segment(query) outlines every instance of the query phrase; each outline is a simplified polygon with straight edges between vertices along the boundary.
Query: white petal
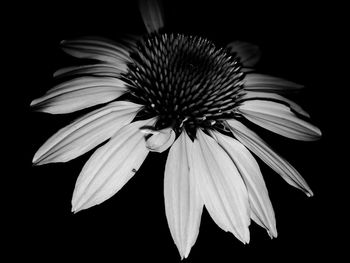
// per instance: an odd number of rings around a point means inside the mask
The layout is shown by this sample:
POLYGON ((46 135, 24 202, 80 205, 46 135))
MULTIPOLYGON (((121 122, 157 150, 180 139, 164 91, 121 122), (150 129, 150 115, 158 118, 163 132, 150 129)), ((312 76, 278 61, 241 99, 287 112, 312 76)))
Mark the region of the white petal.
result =
POLYGON ((144 134, 140 132, 139 128, 143 126, 152 124, 155 121, 154 120, 138 121, 125 126, 115 134, 110 141, 96 151, 84 166, 77 180, 72 200, 72 211, 76 212, 101 203, 109 198, 119 191, 125 184, 137 171, 143 162, 149 152, 146 147, 145 143, 144 134))
POLYGON ((228 136, 226 136, 218 132, 212 132, 220 145, 227 153, 229 155, 239 171, 244 181, 248 191, 248 196, 252 214, 251 216, 253 220, 264 227, 272 237, 277 237, 276 223, 274 211, 271 203, 265 183, 258 165, 256 161, 249 151, 238 141, 228 136))
POLYGON ((280 95, 274 93, 260 92, 248 91, 238 100, 242 101, 244 100, 261 99, 265 99, 284 103, 288 104, 291 108, 293 110, 299 114, 305 117, 310 117, 310 115, 300 106, 294 102, 280 95))
POLYGON ((290 81, 286 80, 280 78, 262 74, 254 73, 250 73, 246 75, 244 80, 245 82, 244 87, 245 85, 245 90, 252 91, 272 92, 281 93, 286 93, 299 90, 304 87, 303 86, 290 81))
POLYGON ((55 162, 66 162, 79 156, 85 153, 111 137, 121 128, 132 121, 141 105, 135 104, 130 102, 118 101, 117 102, 113 102, 102 108, 94 111, 82 117, 60 130, 45 142, 36 153, 33 159, 33 162, 38 165, 55 162))
POLYGON ((233 134, 236 138, 268 165, 284 179, 288 183, 293 186, 300 189, 305 192, 308 196, 312 196, 313 194, 310 188, 306 182, 303 178, 294 167, 272 150, 263 139, 259 137, 256 133, 252 131, 238 121, 234 120, 227 120, 233 134))
POLYGON ((62 83, 49 90, 46 94, 39 98, 32 101, 31 106, 33 106, 39 111, 55 114, 59 114, 68 113, 110 101, 115 99, 122 95, 126 91, 125 83, 119 79, 107 77, 80 77, 62 83))
POLYGON ((75 66, 63 68, 58 70, 54 73, 54 77, 62 77, 78 75, 89 75, 98 76, 115 77, 115 78, 120 76, 120 73, 124 72, 128 69, 127 68, 126 64, 118 67, 119 66, 111 64, 103 63, 105 64, 99 63, 101 64, 96 64, 79 66, 75 66))
POLYGON ((192 169, 190 166, 190 158, 192 151, 192 142, 184 130, 180 135, 170 149, 167 160, 165 169, 164 186, 165 209, 168 223, 172 237, 179 251, 181 258, 187 257, 198 236, 201 216, 203 208, 203 201, 201 200, 193 174, 191 173, 192 169))
POLYGON ((321 135, 321 131, 315 126, 297 117, 290 109, 290 108, 282 104, 270 101, 258 100, 250 100, 248 101, 244 101, 238 108, 241 113, 249 120, 254 123, 264 128, 283 136, 293 139, 305 141, 311 141, 319 139, 321 135))
POLYGON ((126 62, 130 61, 129 53, 127 49, 122 45, 111 40, 97 37, 86 37, 77 39, 65 40, 61 42, 62 48, 64 51, 73 56, 79 58, 93 59, 102 61, 116 65, 124 68, 126 62))
POLYGON ((146 141, 146 146, 150 151, 157 152, 161 153, 162 152, 169 148, 173 143, 175 139, 175 132, 170 128, 165 128, 167 129, 160 130, 156 133, 152 132, 153 133, 146 141))
POLYGON ((245 42, 239 41, 235 41, 228 44, 227 47, 230 48, 232 53, 237 53, 237 56, 240 57, 241 63, 242 63, 244 67, 251 67, 255 66, 258 61, 260 60, 261 54, 259 47, 256 45, 245 42))
POLYGON ((158 0, 141 0, 143 1, 139 1, 139 6, 142 18, 148 33, 156 32, 157 31, 164 26, 163 10, 162 9, 161 2, 158 0))
POLYGON ((230 158, 218 144, 215 140, 199 129, 193 145, 192 160, 193 173, 205 205, 209 213, 218 226, 224 230, 233 233, 238 239, 244 243, 249 243, 249 231, 248 227, 250 223, 250 214, 247 190, 241 177, 236 167, 230 158))

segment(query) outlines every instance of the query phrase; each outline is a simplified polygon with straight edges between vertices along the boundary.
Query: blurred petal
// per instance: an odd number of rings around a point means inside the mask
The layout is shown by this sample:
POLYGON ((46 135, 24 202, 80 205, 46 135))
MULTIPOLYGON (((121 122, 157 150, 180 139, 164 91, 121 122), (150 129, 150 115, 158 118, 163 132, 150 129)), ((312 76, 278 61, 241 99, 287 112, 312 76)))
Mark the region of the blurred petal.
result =
POLYGON ((232 53, 236 53, 244 67, 251 67, 255 66, 260 59, 261 55, 261 52, 258 46, 256 45, 245 42, 239 41, 235 41, 228 44, 227 47, 230 48, 232 53))
POLYGON ((258 165, 251 153, 238 141, 228 136, 226 136, 218 132, 213 132, 214 135, 219 144, 227 153, 229 155, 239 171, 244 181, 248 191, 249 202, 253 216, 251 216, 253 220, 266 229, 271 237, 277 237, 276 223, 274 211, 271 203, 265 183, 258 165))
POLYGON ((292 112, 291 112, 290 108, 282 104, 270 101, 258 100, 252 100, 248 101, 244 101, 238 108, 241 113, 249 120, 254 123, 262 127, 285 137, 297 140, 308 141, 313 141, 319 139, 321 135, 321 131, 315 126, 299 118, 292 112))
POLYGON ((198 236, 201 216, 203 208, 203 202, 200 196, 194 179, 195 179, 191 172, 190 163, 189 159, 192 154, 192 142, 184 130, 170 149, 167 160, 165 169, 164 186, 165 209, 168 223, 172 237, 179 251, 181 258, 187 257, 198 236))
POLYGON ((162 152, 169 148, 173 143, 175 139, 175 132, 170 128, 165 128, 167 129, 160 130, 155 133, 152 134, 146 141, 146 146, 150 151, 157 152, 161 153, 162 152))
POLYGON ((249 243, 249 231, 248 227, 250 223, 250 212, 248 200, 248 195, 246 187, 236 167, 230 158, 214 139, 207 135, 198 128, 197 135, 193 145, 192 160, 191 166, 202 197, 206 208, 213 219, 219 227, 234 234, 238 239, 244 243, 249 243))
POLYGON ((77 180, 72 200, 72 211, 77 212, 101 203, 111 197, 118 192, 137 171, 145 159, 148 153, 145 143, 144 134, 140 132, 139 128, 145 125, 151 124, 155 120, 151 119, 152 120, 138 121, 125 126, 116 133, 109 142, 95 151, 83 168, 77 180))
POLYGON ((130 61, 129 53, 127 49, 123 45, 108 39, 97 37, 86 37, 77 39, 65 40, 61 42, 62 48, 65 52, 75 57, 79 58, 100 60, 101 61, 113 64, 119 67, 125 67, 126 62, 130 61))
POLYGON ((62 83, 47 91, 46 94, 39 98, 32 101, 30 106, 34 106, 38 111, 55 114, 59 114, 68 113, 76 111, 116 99, 124 93, 126 89, 124 82, 116 78, 102 77, 80 77, 62 83))
POLYGON ((238 121, 231 119, 233 120, 227 120, 227 124, 228 123, 234 136, 251 151, 255 154, 268 165, 283 178, 286 182, 295 187, 300 189, 305 192, 308 196, 312 196, 313 194, 310 188, 306 182, 303 178, 294 167, 276 153, 254 132, 249 129, 238 121))
POLYGON ((264 100, 269 100, 276 101, 282 103, 288 104, 292 110, 301 115, 309 118, 310 116, 306 111, 302 109, 303 108, 294 102, 284 97, 274 93, 260 92, 248 91, 247 93, 240 97, 240 101, 249 100, 259 99, 264 100))
POLYGON ((60 130, 45 142, 36 153, 33 159, 33 162, 38 165, 55 162, 66 162, 79 156, 85 153, 111 137, 121 128, 132 121, 141 105, 135 104, 130 102, 118 101, 109 104, 102 108, 94 111, 82 117, 60 130))
POLYGON ((79 75, 89 75, 98 76, 113 77, 115 78, 120 76, 120 73, 124 72, 128 69, 127 68, 126 64, 121 66, 110 64, 104 64, 100 63, 102 64, 96 64, 79 66, 75 66, 63 68, 58 70, 54 73, 54 77, 63 77, 79 75))
POLYGON ((160 28, 164 27, 164 19, 161 1, 157 0, 140 0, 139 2, 139 6, 142 18, 148 33, 157 32, 160 28))
POLYGON ((290 81, 285 80, 280 78, 274 77, 267 75, 255 73, 248 73, 245 77, 245 90, 252 91, 272 92, 281 93, 288 93, 299 90, 304 87, 303 86, 290 81))

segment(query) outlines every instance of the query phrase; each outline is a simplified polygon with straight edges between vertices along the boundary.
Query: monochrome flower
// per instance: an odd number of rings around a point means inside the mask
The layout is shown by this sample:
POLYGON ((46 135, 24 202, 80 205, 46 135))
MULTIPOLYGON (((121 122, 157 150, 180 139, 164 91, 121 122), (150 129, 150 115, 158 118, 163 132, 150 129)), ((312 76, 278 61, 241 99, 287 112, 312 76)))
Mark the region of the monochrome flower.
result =
POLYGON ((307 120, 311 117, 298 105, 285 96, 304 87, 277 77, 256 73, 253 69, 261 54, 257 46, 236 40, 225 47, 219 47, 212 41, 200 36, 167 32, 164 23, 162 8, 158 1, 140 1, 141 14, 148 33, 141 37, 129 38, 120 42, 94 37, 66 40, 62 42, 63 50, 74 57, 96 61, 92 64, 61 69, 53 74, 57 78, 67 79, 31 102, 31 106, 38 111, 54 114, 65 114, 102 104, 102 106, 79 118, 56 133, 41 146, 32 160, 35 165, 58 162, 67 162, 106 142, 94 152, 83 168, 77 180, 72 199, 72 211, 77 212, 103 202, 118 192, 138 170, 150 151, 161 153, 169 149, 164 176, 164 195, 166 215, 171 234, 182 258, 187 257, 197 238, 203 207, 207 209, 211 217, 220 228, 231 233, 244 244, 249 242, 249 227, 251 219, 266 230, 271 237, 277 237, 275 215, 264 180, 253 153, 280 175, 286 182, 312 196, 312 191, 306 182, 291 164, 274 152, 267 143, 245 124, 252 123, 287 138, 304 141, 312 141, 320 138, 321 131, 307 120))

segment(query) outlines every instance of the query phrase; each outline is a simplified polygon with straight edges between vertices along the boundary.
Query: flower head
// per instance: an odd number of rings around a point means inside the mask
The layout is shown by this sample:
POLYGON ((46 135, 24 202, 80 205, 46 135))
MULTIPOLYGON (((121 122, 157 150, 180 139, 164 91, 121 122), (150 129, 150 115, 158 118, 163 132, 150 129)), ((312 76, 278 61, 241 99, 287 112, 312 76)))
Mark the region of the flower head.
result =
POLYGON ((165 210, 171 234, 182 258, 187 257, 197 238, 202 212, 204 205, 212 218, 219 227, 234 234, 236 238, 245 243, 249 243, 249 227, 251 219, 264 228, 272 238, 277 236, 275 217, 266 186, 258 165, 251 152, 260 158, 290 184, 302 190, 309 196, 313 194, 306 182, 288 162, 274 152, 258 135, 244 124, 251 122, 277 134, 296 140, 308 141, 317 140, 321 135, 320 129, 308 122, 309 114, 285 96, 302 88, 302 86, 276 77, 260 74, 252 70, 259 57, 259 49, 254 45, 237 41, 231 43, 226 47, 217 46, 213 41, 200 36, 169 32, 164 29, 162 8, 157 1, 140 1, 140 10, 148 32, 141 38, 132 38, 119 42, 93 37, 62 41, 63 50, 75 57, 93 59, 96 63, 83 66, 66 68, 56 71, 55 77, 71 77, 50 90, 43 96, 33 101, 31 105, 39 111, 55 114, 69 113, 101 104, 105 105, 88 113, 60 130, 44 143, 36 153, 33 162, 37 165, 55 162, 67 162, 108 141, 95 151, 83 168, 77 180, 72 200, 72 211, 77 212, 103 202, 118 192, 137 171, 150 151, 163 152, 169 149, 165 170, 164 185, 165 210))

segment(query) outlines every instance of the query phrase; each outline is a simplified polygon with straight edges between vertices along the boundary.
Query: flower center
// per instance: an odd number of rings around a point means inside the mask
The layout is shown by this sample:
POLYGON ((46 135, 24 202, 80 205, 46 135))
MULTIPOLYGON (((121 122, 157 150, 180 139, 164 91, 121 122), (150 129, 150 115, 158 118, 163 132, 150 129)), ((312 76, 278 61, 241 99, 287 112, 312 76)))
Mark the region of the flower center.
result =
POLYGON ((129 91, 132 96, 132 100, 145 106, 142 113, 150 117, 158 116, 156 129, 172 127, 178 134, 184 127, 188 133, 195 134, 195 130, 200 127, 207 128, 213 126, 217 122, 232 115, 237 103, 237 98, 243 87, 244 74, 241 70, 239 58, 222 48, 217 48, 214 43, 202 37, 179 34, 156 33, 149 35, 138 43, 137 48, 131 54, 132 61, 128 66, 128 72, 122 77, 128 85, 129 91))

